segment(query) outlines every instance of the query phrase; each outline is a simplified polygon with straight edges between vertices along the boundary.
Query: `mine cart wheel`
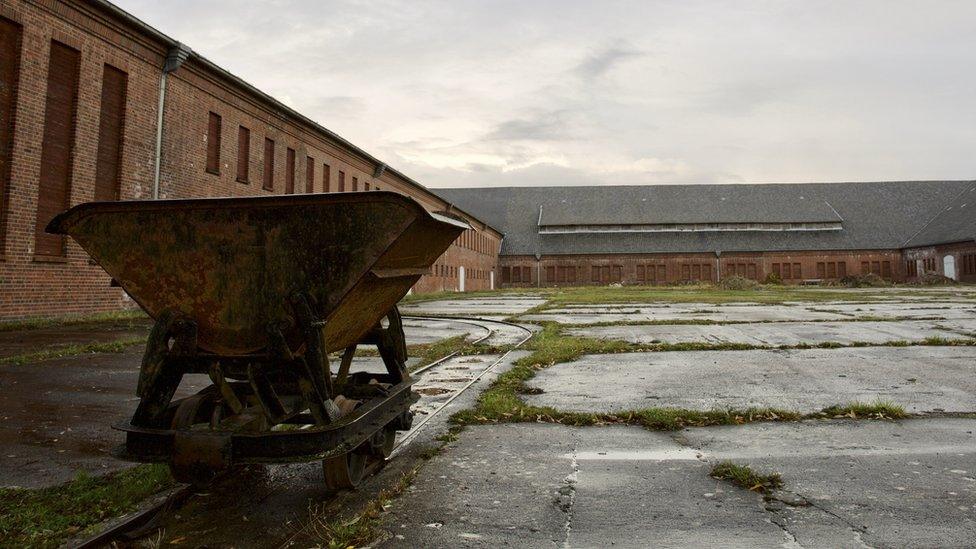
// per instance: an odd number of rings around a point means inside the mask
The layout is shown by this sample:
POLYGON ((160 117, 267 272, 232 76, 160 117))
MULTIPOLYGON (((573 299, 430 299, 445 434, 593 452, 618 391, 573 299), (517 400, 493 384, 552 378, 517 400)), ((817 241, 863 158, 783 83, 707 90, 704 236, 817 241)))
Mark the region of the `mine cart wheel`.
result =
MULTIPOLYGON (((216 403, 212 394, 197 394, 186 398, 179 402, 171 423, 171 429, 186 429, 197 423, 209 423, 216 407, 216 403)), ((170 463, 169 468, 172 475, 177 481, 199 487, 207 486, 216 478, 218 471, 201 467, 183 467, 170 463)))
POLYGON ((363 478, 368 456, 362 445, 352 451, 335 457, 327 458, 323 461, 323 468, 325 483, 328 489, 334 491, 345 489, 355 489, 363 478))
POLYGON ((393 451, 396 437, 396 429, 393 424, 389 424, 373 435, 370 442, 371 448, 371 455, 381 461, 389 458, 393 451))

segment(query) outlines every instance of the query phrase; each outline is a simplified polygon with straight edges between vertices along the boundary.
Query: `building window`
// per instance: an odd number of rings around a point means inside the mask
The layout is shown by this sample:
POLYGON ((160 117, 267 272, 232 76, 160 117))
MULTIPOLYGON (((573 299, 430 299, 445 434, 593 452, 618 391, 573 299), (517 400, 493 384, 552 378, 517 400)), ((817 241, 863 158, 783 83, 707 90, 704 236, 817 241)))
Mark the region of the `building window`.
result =
POLYGON ((4 123, 0 124, 0 254, 3 254, 6 234, 6 217, 11 176, 11 162, 14 132, 16 101, 18 87, 19 65, 21 47, 22 29, 20 25, 0 17, 0 118, 4 123))
POLYGON ((827 262, 827 278, 837 278, 836 266, 836 262, 827 262))
POLYGON ((976 253, 971 253, 967 254, 963 254, 961 260, 962 258, 961 275, 976 275, 976 253))
POLYGON ((99 122, 99 137, 96 158, 96 167, 94 201, 112 201, 120 199, 120 167, 122 151, 127 85, 127 76, 125 72, 106 64, 103 69, 103 75, 99 122))
POLYGON ((645 266, 643 265, 637 265, 636 270, 636 278, 638 282, 644 282, 645 280, 645 266))
POLYGON ((906 275, 909 277, 916 277, 918 273, 917 272, 917 262, 914 260, 906 260, 906 275))
POLYGON ((311 156, 307 156, 306 161, 306 187, 305 192, 309 194, 314 193, 314 160, 311 156))
POLYGON ((847 277, 846 262, 842 261, 841 262, 837 262, 837 268, 838 276, 841 278, 847 277))
POLYGON ((338 173, 338 192, 345 192, 345 174, 341 169, 338 173))
POLYGON ((600 282, 600 278, 601 268, 598 266, 593 266, 592 268, 591 281, 596 283, 600 282))
POLYGON ((801 264, 799 263, 795 263, 794 262, 792 272, 794 280, 795 279, 802 279, 801 268, 801 264))
POLYGON ((522 268, 517 266, 512 268, 512 283, 520 283, 522 280, 522 268))
POLYGON ((354 192, 358 191, 358 179, 356 176, 352 176, 352 189, 350 189, 354 192))
POLYGON ((523 266, 522 269, 522 281, 528 283, 532 282, 531 267, 523 266))
POLYGON ((264 155, 264 164, 263 183, 262 188, 269 191, 274 191, 274 154, 275 144, 273 140, 269 138, 265 138, 264 155))
POLYGON ((286 148, 286 167, 285 190, 285 194, 294 194, 295 190, 296 152, 291 148, 286 148))
POLYGON ((881 265, 880 261, 872 261, 871 264, 871 272, 876 275, 880 276, 881 274, 881 265))
POLYGON ((370 186, 370 182, 368 180, 364 182, 364 189, 365 191, 369 191, 371 190, 370 186))
POLYGON ((891 265, 890 261, 882 261, 881 276, 886 279, 892 279, 892 274, 891 265))
POLYGON ((546 269, 546 276, 547 282, 556 282, 555 273, 555 267, 553 266, 547 266, 546 269))
POLYGON ((817 276, 818 279, 822 279, 826 278, 826 264, 823 262, 819 262, 816 264, 817 276))
POLYGON ((80 52, 53 40, 51 44, 46 96, 35 231, 35 254, 62 257, 65 253, 64 236, 45 233, 45 227, 52 218, 69 206, 72 175, 72 164, 78 93, 80 62, 80 52))
POLYGON ((501 283, 511 283, 511 269, 507 266, 503 266, 501 270, 501 283))
POLYGON ((236 180, 241 183, 249 184, 249 163, 250 141, 250 134, 249 129, 243 126, 239 126, 238 143, 238 152, 236 180))
POLYGON ((323 162, 323 192, 327 193, 330 192, 331 176, 331 168, 329 164, 323 162))
POLYGON ((207 153, 206 172, 213 174, 219 174, 220 162, 221 117, 217 114, 213 112, 209 112, 208 130, 207 137, 207 153))

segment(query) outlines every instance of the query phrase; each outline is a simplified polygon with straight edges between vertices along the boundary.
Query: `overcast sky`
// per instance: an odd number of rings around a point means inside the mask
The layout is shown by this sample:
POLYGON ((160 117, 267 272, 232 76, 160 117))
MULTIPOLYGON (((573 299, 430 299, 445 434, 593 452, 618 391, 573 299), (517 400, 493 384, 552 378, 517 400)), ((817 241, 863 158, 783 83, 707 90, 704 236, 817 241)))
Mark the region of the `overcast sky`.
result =
POLYGON ((676 1, 670 2, 550 1, 365 1, 115 0, 121 7, 428 186, 784 182, 976 178, 976 1, 964 1, 676 1))

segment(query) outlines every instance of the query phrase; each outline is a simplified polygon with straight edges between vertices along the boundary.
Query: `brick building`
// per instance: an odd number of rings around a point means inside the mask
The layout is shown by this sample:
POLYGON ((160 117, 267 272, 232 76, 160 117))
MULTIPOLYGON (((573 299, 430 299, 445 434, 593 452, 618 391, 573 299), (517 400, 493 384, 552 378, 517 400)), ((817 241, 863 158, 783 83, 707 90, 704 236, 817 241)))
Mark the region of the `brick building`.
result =
POLYGON ((945 181, 939 182, 839 183, 823 184, 610 186, 606 187, 522 187, 437 190, 440 195, 470 210, 506 234, 499 254, 501 287, 607 284, 656 284, 698 280, 713 282, 732 274, 763 281, 771 273, 788 283, 838 280, 850 274, 874 273, 890 281, 912 281, 928 271, 966 282, 976 281, 976 181, 945 181))
POLYGON ((93 200, 177 198, 384 190, 406 193, 431 211, 448 211, 467 220, 472 226, 416 285, 415 291, 487 289, 493 284, 501 233, 320 125, 284 105, 111 4, 101 0, 0 0, 0 319, 105 311, 133 305, 120 289, 71 241, 42 231, 51 217, 72 205, 93 200))

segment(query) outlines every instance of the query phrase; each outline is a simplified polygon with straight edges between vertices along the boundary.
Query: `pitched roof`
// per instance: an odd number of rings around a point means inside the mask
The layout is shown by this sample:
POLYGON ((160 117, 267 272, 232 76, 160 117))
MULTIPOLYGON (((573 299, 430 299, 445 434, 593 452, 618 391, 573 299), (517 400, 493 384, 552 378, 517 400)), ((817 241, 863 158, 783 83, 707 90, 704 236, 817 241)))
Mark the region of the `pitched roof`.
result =
MULTIPOLYGON (((505 233, 502 255, 631 253, 898 249, 964 191, 974 186, 973 181, 923 181, 915 182, 777 184, 741 185, 678 185, 460 188, 434 190, 447 200, 471 212, 505 233), (751 222, 827 218, 823 205, 842 220, 842 230, 820 231, 632 232, 539 234, 540 206, 544 225, 568 220, 572 224, 618 224, 639 223, 638 219, 670 219, 679 222, 716 222, 713 218, 751 222), (644 204, 658 205, 642 213, 644 204)), ((966 208, 976 206, 975 199, 966 208)))
POLYGON ((947 203, 941 210, 904 244, 904 247, 930 246, 937 244, 976 240, 976 182, 971 182, 960 193, 947 203))

